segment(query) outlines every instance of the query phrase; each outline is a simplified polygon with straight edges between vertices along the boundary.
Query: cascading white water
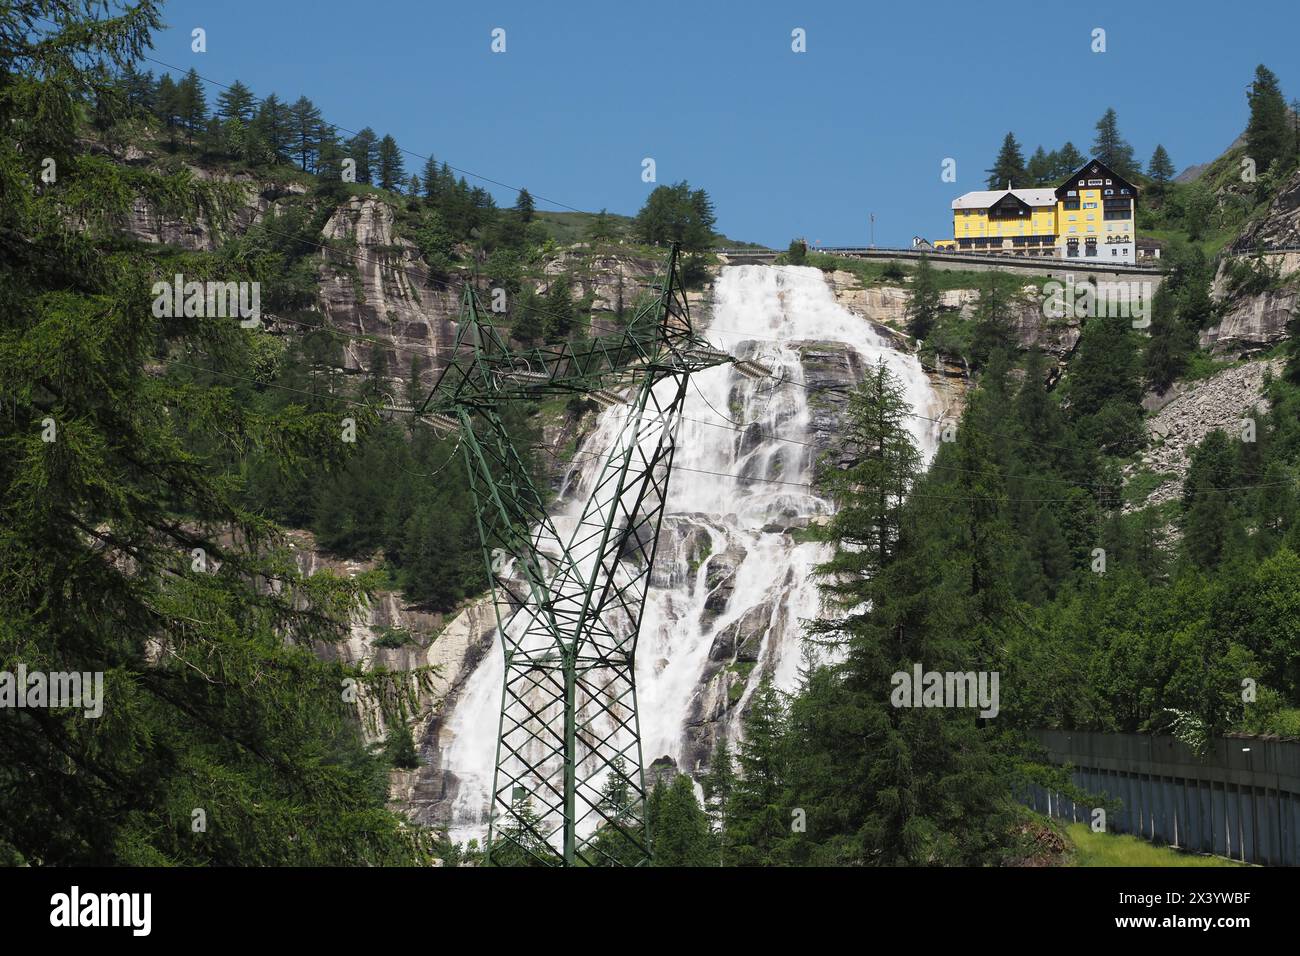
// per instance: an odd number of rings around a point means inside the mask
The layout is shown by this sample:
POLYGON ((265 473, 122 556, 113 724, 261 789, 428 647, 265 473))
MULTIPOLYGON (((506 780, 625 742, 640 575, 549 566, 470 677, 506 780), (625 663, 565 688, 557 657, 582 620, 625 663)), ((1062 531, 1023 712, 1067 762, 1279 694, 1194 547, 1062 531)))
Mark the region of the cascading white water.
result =
MULTIPOLYGON (((867 367, 883 360, 897 376, 915 413, 910 428, 927 463, 935 447, 937 399, 917 359, 893 349, 869 324, 837 303, 820 270, 807 267, 739 266, 725 268, 714 287, 712 315, 694 317, 707 339, 734 355, 756 359, 774 372, 771 378, 754 381, 723 365, 696 375, 683 412, 665 516, 637 649, 638 708, 645 760, 669 756, 684 770, 695 770, 719 733, 734 741, 745 702, 763 675, 785 690, 793 685, 801 655, 801 621, 816 617, 822 608, 812 569, 828 557, 827 545, 801 540, 800 529, 831 514, 832 504, 809 488, 818 455, 837 425, 835 392, 842 396, 867 367)), ((484 835, 493 774, 504 663, 497 645, 471 675, 446 722, 441 764, 458 782, 449 826, 456 841, 484 835)), ((589 498, 598 468, 581 466, 604 454, 619 433, 627 408, 606 409, 566 479, 555 521, 562 528, 589 498)))

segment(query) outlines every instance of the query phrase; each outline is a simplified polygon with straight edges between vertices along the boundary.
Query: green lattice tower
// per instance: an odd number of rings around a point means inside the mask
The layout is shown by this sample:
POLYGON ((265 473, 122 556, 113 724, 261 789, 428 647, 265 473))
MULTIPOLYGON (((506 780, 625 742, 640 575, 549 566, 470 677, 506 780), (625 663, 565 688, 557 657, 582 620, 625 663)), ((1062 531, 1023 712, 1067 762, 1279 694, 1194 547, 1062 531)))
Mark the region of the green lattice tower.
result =
POLYGON ((454 354, 422 410, 444 425, 458 424, 475 501, 480 538, 493 590, 505 670, 489 828, 489 864, 493 852, 548 865, 635 865, 649 860, 644 774, 636 702, 635 667, 636 642, 665 504, 680 414, 691 372, 732 360, 694 335, 674 247, 657 298, 616 335, 526 350, 510 350, 495 326, 484 320, 472 289, 467 290, 454 354), (616 440, 599 460, 599 474, 576 520, 555 521, 549 514, 497 411, 507 401, 578 392, 612 405, 622 389, 630 392, 616 440))

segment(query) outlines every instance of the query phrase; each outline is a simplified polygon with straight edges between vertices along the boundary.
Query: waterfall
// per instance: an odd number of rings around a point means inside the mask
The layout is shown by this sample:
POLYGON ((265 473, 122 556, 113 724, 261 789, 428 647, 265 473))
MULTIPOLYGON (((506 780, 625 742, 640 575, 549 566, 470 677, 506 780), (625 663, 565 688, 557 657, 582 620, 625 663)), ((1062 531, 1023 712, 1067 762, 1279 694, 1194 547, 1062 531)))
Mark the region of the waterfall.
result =
MULTIPOLYGON (((726 365, 695 374, 683 413, 664 521, 637 648, 637 684, 643 755, 647 764, 666 756, 684 771, 696 771, 711 752, 719 734, 734 742, 748 697, 765 675, 783 690, 794 686, 802 654, 801 621, 819 616, 822 606, 812 570, 829 555, 827 546, 808 539, 807 526, 827 520, 834 507, 809 487, 818 457, 830 445, 848 391, 880 359, 896 374, 916 415, 909 426, 926 463, 934 452, 939 404, 917 359, 896 350, 867 322, 839 305, 819 269, 745 265, 725 268, 714 286, 711 315, 692 317, 708 340, 734 355, 754 359, 773 371, 773 377, 752 381, 726 365)), ((476 667, 444 722, 441 765, 457 782, 450 823, 453 840, 483 837, 492 782, 504 666, 499 644, 476 667)), ((566 477, 555 515, 557 528, 587 500, 601 457, 619 431, 625 406, 605 409, 566 477)))

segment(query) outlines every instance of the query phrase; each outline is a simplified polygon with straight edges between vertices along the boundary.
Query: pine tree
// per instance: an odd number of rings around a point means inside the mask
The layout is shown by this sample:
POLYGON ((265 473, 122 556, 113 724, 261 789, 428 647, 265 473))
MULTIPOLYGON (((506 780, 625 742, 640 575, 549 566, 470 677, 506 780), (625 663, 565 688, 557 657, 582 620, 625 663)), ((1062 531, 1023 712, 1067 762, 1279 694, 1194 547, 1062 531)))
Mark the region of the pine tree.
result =
POLYGON ((511 310, 513 319, 511 329, 511 336, 516 340, 526 345, 533 345, 540 341, 546 333, 545 318, 542 313, 545 306, 531 287, 526 286, 514 296, 514 303, 511 310))
POLYGON ((347 146, 349 155, 355 162, 356 182, 370 185, 374 184, 378 161, 378 146, 377 137, 373 129, 365 127, 348 141, 347 146))
POLYGON ((1224 559, 1232 542, 1236 512, 1234 501, 1224 490, 1235 485, 1235 458, 1231 441, 1223 431, 1216 429, 1205 436, 1192 452, 1183 489, 1183 549, 1193 563, 1202 569, 1213 569, 1224 559))
MULTIPOLYGON (((907 425, 911 409, 899 380, 882 359, 865 377, 861 386, 851 394, 838 446, 833 453, 832 466, 824 469, 818 487, 837 501, 838 509, 825 529, 837 546, 832 559, 818 567, 823 591, 838 598, 846 608, 861 604, 864 582, 879 572, 892 556, 900 531, 900 517, 905 498, 920 465, 920 456, 907 425)), ((841 627, 841 620, 817 621, 813 630, 826 634, 841 627)))
POLYGON ((969 357, 972 367, 979 368, 987 364, 996 351, 1011 353, 1016 347, 1015 333, 1008 318, 1008 312, 1010 308, 1009 295, 1000 285, 998 272, 990 272, 984 285, 980 287, 974 310, 974 324, 969 357))
POLYGON ((489 857, 492 867, 534 867, 558 865, 560 857, 541 835, 541 819, 532 804, 530 797, 525 794, 515 799, 511 814, 506 817, 490 847, 489 857))
POLYGON ((1288 141, 1291 137, 1288 127, 1286 100, 1281 92, 1277 76, 1261 63, 1256 69, 1255 78, 1248 93, 1250 116, 1245 133, 1246 155, 1253 160, 1259 173, 1267 172, 1274 160, 1285 159, 1288 151, 1288 141))
POLYGON ((789 814, 782 801, 786 780, 784 739, 786 712, 780 695, 769 679, 764 679, 753 694, 750 710, 743 720, 744 734, 737 756, 739 775, 728 804, 726 839, 733 852, 733 865, 764 866, 777 862, 778 848, 789 833, 789 814))
POLYGON ((437 162, 430 155, 424 164, 422 178, 425 198, 435 203, 441 195, 441 179, 437 162))
POLYGON ((413 408, 419 408, 426 395, 422 382, 422 375, 423 361, 421 355, 417 353, 413 353, 410 360, 408 375, 406 381, 406 404, 413 408))
POLYGON ((1093 157, 1099 160, 1121 176, 1132 177, 1141 171, 1134 157, 1133 148, 1121 135, 1118 129, 1117 114, 1113 108, 1108 108, 1096 125, 1096 137, 1093 147, 1093 157))
POLYGON ((544 297, 544 313, 542 317, 544 340, 549 343, 561 342, 568 339, 576 324, 576 309, 570 279, 563 274, 553 279, 544 297))
POLYGON ((1025 168, 1025 162, 1021 148, 1013 133, 1007 132, 993 167, 988 170, 987 189, 998 190, 1021 187, 1029 184, 1029 178, 1025 168))
POLYGON ((1152 179, 1158 193, 1162 193, 1175 174, 1175 170, 1168 154, 1163 145, 1157 144, 1147 167, 1148 174, 1152 179))
POLYGON ((1041 350, 1036 347, 1030 350, 1025 358, 1023 378, 1014 402, 1014 417, 1019 429, 1028 440, 1020 449, 1021 458, 1036 470, 1051 471, 1057 464, 1066 439, 1064 421, 1060 408, 1047 390, 1047 359, 1041 350))
POLYGON ((635 219, 634 227, 638 237, 649 245, 662 245, 672 241, 680 242, 684 252, 701 252, 712 245, 715 220, 713 203, 704 189, 692 190, 687 182, 683 181, 672 185, 662 185, 653 190, 635 219))
POLYGON ((176 87, 176 107, 179 120, 186 132, 187 146, 192 146, 194 135, 205 127, 207 116, 206 98, 201 80, 196 70, 191 69, 176 87))
POLYGON ((1043 596, 1051 598, 1065 582, 1072 568, 1071 554, 1059 523, 1049 507, 1041 506, 1035 515, 1026 546, 1035 571, 1043 583, 1043 596))
POLYGON ((219 93, 217 99, 217 115, 225 121, 238 120, 246 125, 252 122, 254 114, 255 98, 251 90, 236 78, 230 86, 219 93))
POLYGON ((929 257, 923 255, 918 262, 909 291, 907 318, 908 332, 917 340, 927 340, 938 318, 941 302, 941 293, 929 257))
POLYGON ((176 130, 180 123, 181 106, 178 91, 175 83, 169 74, 164 73, 160 77, 155 97, 155 111, 159 118, 167 128, 171 147, 175 150, 176 144, 176 130))
POLYGON ((253 125, 256 136, 265 147, 271 162, 280 162, 289 159, 291 146, 288 109, 274 92, 264 99, 258 109, 253 125))
POLYGON ((1026 165, 1027 184, 1036 187, 1055 185, 1053 178, 1056 160, 1046 152, 1040 144, 1036 149, 1026 165))
POLYGON ((378 145, 376 175, 376 185, 385 190, 395 190, 402 180, 404 175, 404 164, 400 149, 392 136, 386 134, 380 141, 378 145))
POLYGON ((611 761, 598 805, 601 822, 589 849, 589 853, 597 865, 636 866, 645 858, 645 829, 640 818, 638 800, 631 785, 626 762, 620 754, 611 761))
POLYGON ((344 150, 338 139, 335 127, 323 124, 319 129, 317 147, 317 177, 327 182, 338 182, 342 180, 343 162, 345 155, 344 150))
POLYGON ((665 789, 661 783, 655 788, 664 790, 657 802, 655 815, 651 822, 654 865, 660 867, 699 867, 714 864, 713 845, 708 818, 698 803, 690 777, 679 773, 665 789))
POLYGON ((1147 385, 1161 395, 1166 392, 1172 383, 1185 372, 1197 344, 1197 334, 1178 316, 1175 292, 1163 283, 1151 302, 1152 313, 1148 339, 1144 354, 1144 377, 1147 385))
POLYGON ((303 171, 314 171, 317 163, 321 139, 322 116, 318 108, 305 96, 301 96, 288 109, 288 117, 294 152, 303 171))
POLYGON ((522 224, 526 225, 534 220, 535 208, 533 199, 526 189, 520 189, 514 209, 514 211, 522 224))
POLYGON ((1057 183, 1079 170, 1087 160, 1075 146, 1072 142, 1067 141, 1057 153, 1057 165, 1052 179, 1057 183))
POLYGON ((125 94, 127 109, 134 113, 153 111, 156 92, 152 71, 139 72, 132 64, 127 64, 123 69, 121 75, 121 85, 125 94))
POLYGON ((1069 398, 1071 414, 1075 416, 1095 414, 1109 401, 1137 402, 1141 396, 1141 388, 1136 371, 1136 359, 1139 353, 1128 319, 1120 316, 1091 318, 1085 326, 1069 371, 1069 398))
POLYGON ((710 762, 710 769, 702 781, 706 807, 717 841, 718 855, 714 862, 718 865, 729 865, 728 844, 726 840, 727 824, 727 808, 735 788, 736 780, 732 757, 726 738, 719 736, 710 762))

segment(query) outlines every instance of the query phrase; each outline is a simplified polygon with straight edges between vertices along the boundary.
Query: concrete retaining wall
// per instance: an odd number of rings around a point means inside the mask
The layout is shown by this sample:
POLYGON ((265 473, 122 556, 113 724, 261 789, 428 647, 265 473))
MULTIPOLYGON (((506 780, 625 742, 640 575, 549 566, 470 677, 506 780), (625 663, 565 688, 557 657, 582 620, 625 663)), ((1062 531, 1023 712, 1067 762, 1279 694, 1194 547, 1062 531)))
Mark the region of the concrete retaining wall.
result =
MULTIPOLYGON (((1073 783, 1090 793, 1119 800, 1122 809, 1107 809, 1106 828, 1109 832, 1130 833, 1158 843, 1265 865, 1300 865, 1300 742, 1234 737, 1218 738, 1212 751, 1202 758, 1174 737, 1078 731, 1041 731, 1036 734, 1054 765, 1071 765, 1073 783)), ((1025 800, 1035 810, 1068 820, 1091 823, 1093 807, 1076 804, 1065 796, 1035 787, 1025 800)))

